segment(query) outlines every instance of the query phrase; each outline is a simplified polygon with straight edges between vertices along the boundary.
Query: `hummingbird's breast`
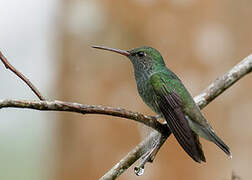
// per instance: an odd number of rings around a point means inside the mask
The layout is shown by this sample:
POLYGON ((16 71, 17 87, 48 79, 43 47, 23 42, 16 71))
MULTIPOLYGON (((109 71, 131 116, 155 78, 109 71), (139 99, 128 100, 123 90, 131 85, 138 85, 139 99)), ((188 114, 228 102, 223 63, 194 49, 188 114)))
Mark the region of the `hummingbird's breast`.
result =
POLYGON ((160 111, 156 102, 157 97, 156 96, 152 86, 150 83, 149 79, 151 76, 151 74, 143 73, 140 75, 135 73, 135 78, 137 86, 137 89, 140 96, 145 103, 147 105, 155 112, 158 114, 160 114, 160 111))

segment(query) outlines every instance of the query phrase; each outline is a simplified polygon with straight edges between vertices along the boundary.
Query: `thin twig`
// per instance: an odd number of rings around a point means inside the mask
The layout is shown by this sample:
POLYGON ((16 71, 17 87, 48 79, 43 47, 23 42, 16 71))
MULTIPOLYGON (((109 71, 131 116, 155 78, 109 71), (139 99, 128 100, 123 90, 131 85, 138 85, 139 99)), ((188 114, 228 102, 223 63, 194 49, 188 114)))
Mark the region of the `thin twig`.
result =
POLYGON ((3 55, 1 51, 0 52, 0 58, 4 65, 5 65, 6 69, 9 69, 20 78, 24 81, 37 96, 40 100, 45 100, 45 99, 40 93, 36 87, 32 84, 28 78, 27 78, 13 66, 12 66, 4 55, 3 55))
POLYGON ((241 177, 237 175, 234 171, 232 171, 231 180, 241 180, 241 177))
POLYGON ((151 147, 155 139, 160 136, 160 135, 161 134, 156 131, 152 131, 149 136, 146 138, 140 143, 131 151, 123 158, 111 169, 99 180, 108 180, 115 179, 131 166, 132 164, 145 154, 145 150, 147 146, 151 147))
MULTIPOLYGON (((145 164, 148 162, 152 163, 156 156, 159 150, 168 137, 170 136, 171 132, 172 131, 167 131, 167 133, 165 134, 160 134, 159 132, 153 131, 151 132, 156 133, 157 133, 156 138, 154 141, 152 138, 153 144, 153 146, 149 148, 147 152, 141 156, 141 160, 139 164, 140 165, 135 166, 134 170, 136 175, 142 175, 142 174, 144 171, 145 164)), ((145 149, 147 148, 149 147, 145 147, 145 149)))

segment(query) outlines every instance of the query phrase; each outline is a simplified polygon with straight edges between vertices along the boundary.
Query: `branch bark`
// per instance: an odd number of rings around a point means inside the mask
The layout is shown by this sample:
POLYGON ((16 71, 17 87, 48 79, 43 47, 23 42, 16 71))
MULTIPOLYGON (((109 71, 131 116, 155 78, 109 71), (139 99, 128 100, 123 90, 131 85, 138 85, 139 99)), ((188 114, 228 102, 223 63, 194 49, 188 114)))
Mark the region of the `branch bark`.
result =
MULTIPOLYGON (((34 93, 43 101, 8 100, 0 100, 0 108, 25 108, 38 110, 45 111, 66 111, 79 113, 84 114, 98 114, 114 116, 130 119, 144 124, 156 130, 154 131, 145 139, 130 152, 119 162, 109 171, 101 178, 102 180, 109 179, 115 179, 119 176, 126 170, 136 161, 145 154, 154 150, 158 150, 153 154, 151 153, 152 158, 144 161, 141 165, 142 167, 147 162, 151 162, 155 157, 159 149, 165 141, 170 134, 170 132, 166 125, 158 122, 155 117, 143 115, 143 114, 136 112, 129 111, 125 109, 119 108, 115 108, 103 106, 87 105, 76 103, 65 102, 59 101, 45 101, 38 91, 34 93), (154 147, 155 143, 159 143, 159 145, 154 147)), ((251 54, 225 74, 221 77, 217 79, 207 88, 199 95, 194 98, 195 102, 198 104, 201 109, 222 93, 233 84, 245 75, 252 71, 252 54, 251 54)), ((29 87, 34 91, 37 89, 28 81, 23 79, 28 79, 20 77, 21 73, 17 71, 14 67, 7 63, 6 65, 7 60, 0 52, 0 58, 7 68, 9 68, 22 79, 26 82, 29 87)))

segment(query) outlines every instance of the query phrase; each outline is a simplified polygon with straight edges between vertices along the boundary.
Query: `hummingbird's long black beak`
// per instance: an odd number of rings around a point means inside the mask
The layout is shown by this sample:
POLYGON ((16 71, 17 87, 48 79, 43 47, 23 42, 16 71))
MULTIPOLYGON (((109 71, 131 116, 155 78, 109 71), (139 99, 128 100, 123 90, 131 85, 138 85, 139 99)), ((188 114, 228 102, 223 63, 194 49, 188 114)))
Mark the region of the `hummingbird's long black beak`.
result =
POLYGON ((111 48, 100 46, 92 46, 92 48, 94 48, 104 50, 115 52, 125 56, 129 56, 131 54, 127 51, 118 49, 111 48))

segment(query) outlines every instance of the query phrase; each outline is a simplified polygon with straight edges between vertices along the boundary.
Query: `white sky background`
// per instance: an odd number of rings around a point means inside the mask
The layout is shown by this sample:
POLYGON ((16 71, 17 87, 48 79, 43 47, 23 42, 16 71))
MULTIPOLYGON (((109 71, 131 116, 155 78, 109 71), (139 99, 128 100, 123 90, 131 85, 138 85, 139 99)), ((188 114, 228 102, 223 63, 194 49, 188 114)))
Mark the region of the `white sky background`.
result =
MULTIPOLYGON (((54 89, 54 82, 57 69, 57 65, 55 53, 56 27, 56 20, 58 0, 1 0, 0 5, 0 49, 2 52, 14 66, 29 78, 45 97, 53 99, 54 89)), ((25 180, 33 180, 48 179, 50 175, 49 169, 53 162, 53 138, 55 119, 54 113, 42 112, 18 109, 0 109, 0 179, 10 180, 14 179, 25 180)), ((0 63, 0 99, 38 99, 27 86, 11 72, 7 70, 0 63)))

